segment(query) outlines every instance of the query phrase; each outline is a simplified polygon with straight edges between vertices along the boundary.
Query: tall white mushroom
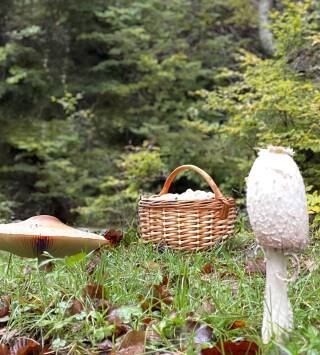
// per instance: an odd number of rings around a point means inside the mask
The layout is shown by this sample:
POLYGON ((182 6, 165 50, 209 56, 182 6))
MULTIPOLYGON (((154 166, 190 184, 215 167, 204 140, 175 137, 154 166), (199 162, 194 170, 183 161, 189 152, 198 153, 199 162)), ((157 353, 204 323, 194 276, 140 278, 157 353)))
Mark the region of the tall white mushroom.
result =
POLYGON ((261 150, 251 169, 247 181, 247 208, 251 225, 260 246, 264 249, 267 261, 266 270, 266 283, 262 332, 263 343, 268 343, 273 336, 277 341, 281 341, 283 335, 288 333, 293 326, 293 318, 291 306, 287 293, 287 259, 289 254, 303 249, 307 245, 309 228, 308 223, 307 205, 304 185, 302 177, 296 164, 292 158, 294 152, 288 148, 270 146, 266 149, 261 150))

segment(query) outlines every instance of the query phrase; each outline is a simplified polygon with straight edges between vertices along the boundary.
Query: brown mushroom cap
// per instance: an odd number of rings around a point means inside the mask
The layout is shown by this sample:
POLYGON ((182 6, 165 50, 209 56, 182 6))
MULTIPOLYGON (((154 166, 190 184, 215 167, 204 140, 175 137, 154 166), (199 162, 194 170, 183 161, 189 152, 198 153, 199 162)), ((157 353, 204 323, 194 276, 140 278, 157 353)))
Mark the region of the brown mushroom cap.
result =
POLYGON ((21 222, 6 224, 0 224, 0 249, 5 250, 17 255, 24 257, 40 257, 45 250, 54 257, 61 257, 76 254, 82 251, 89 252, 108 242, 105 238, 99 235, 78 230, 66 225, 56 218, 48 215, 42 215, 33 217, 21 222))

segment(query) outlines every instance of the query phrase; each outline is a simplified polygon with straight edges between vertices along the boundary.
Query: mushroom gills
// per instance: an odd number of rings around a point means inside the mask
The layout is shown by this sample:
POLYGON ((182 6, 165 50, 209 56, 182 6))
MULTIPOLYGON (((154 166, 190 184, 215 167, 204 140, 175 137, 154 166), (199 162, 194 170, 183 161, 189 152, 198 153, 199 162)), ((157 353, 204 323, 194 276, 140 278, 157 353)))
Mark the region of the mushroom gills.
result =
POLYGON ((109 242, 102 236, 76 229, 66 225, 53 216, 44 215, 33 217, 21 222, 16 222, 8 224, 0 224, 0 249, 24 257, 41 257, 45 251, 55 257, 61 257, 76 254, 82 251, 87 252, 95 249, 109 242))

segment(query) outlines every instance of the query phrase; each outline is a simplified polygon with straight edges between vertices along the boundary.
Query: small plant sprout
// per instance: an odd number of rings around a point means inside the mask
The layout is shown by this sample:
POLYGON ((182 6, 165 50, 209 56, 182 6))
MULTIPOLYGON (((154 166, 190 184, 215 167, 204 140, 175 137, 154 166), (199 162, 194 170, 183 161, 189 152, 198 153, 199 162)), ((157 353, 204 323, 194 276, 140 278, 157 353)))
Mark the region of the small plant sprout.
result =
POLYGON ((82 251, 91 251, 108 242, 105 238, 99 235, 82 231, 66 225, 56 218, 52 216, 44 215, 32 217, 22 222, 4 224, 0 224, 0 249, 24 257, 37 258, 41 258, 43 253, 46 252, 55 257, 61 257, 76 254, 82 251))
POLYGON ((273 337, 277 341, 281 341, 282 337, 292 329, 293 325, 292 309, 287 294, 287 284, 289 280, 287 274, 287 262, 290 255, 297 259, 295 252, 303 249, 307 245, 309 229, 305 189, 302 177, 296 164, 292 158, 294 152, 288 148, 270 146, 266 149, 262 149, 254 163, 247 179, 247 207, 251 226, 260 246, 264 249, 267 262, 266 267, 266 283, 262 332, 263 343, 268 343, 273 337))

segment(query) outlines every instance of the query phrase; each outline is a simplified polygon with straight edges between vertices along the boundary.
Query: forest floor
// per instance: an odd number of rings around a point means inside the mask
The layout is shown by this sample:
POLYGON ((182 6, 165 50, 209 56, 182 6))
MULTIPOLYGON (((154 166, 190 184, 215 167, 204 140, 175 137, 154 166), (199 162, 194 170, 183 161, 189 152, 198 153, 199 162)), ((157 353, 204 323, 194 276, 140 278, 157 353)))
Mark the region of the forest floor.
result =
POLYGON ((300 256, 301 272, 298 280, 288 286, 294 315, 295 328, 290 337, 283 345, 275 344, 263 345, 260 338, 265 280, 265 266, 262 254, 255 255, 255 241, 251 234, 243 231, 209 252, 183 253, 143 244, 134 231, 130 231, 119 244, 88 255, 82 254, 64 259, 54 260, 39 269, 36 261, 12 256, 11 263, 7 252, 0 255, 1 298, 0 305, 0 345, 0 354, 9 354, 7 344, 11 346, 11 354, 131 354, 255 354, 258 348, 258 353, 313 354, 320 354, 320 281, 319 254, 320 240, 314 237, 307 250, 300 256))

